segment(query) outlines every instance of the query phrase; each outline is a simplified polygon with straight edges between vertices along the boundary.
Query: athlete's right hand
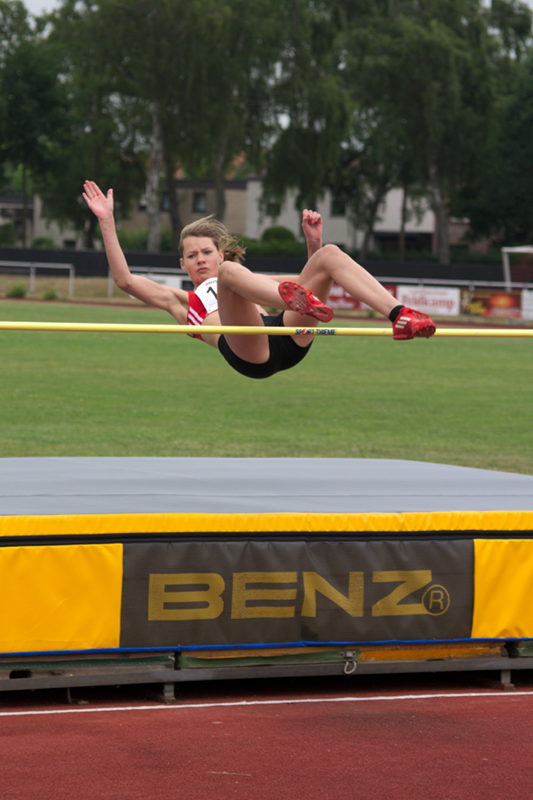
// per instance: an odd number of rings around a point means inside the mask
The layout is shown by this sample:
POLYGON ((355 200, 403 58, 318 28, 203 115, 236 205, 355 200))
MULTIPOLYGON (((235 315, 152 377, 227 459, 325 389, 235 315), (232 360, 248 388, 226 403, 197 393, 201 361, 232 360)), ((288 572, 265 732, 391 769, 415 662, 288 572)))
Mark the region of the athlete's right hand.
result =
POLYGON ((92 181, 86 180, 83 185, 83 190, 82 195, 88 206, 100 221, 106 218, 112 217, 113 213, 113 189, 109 189, 105 196, 96 183, 92 181))

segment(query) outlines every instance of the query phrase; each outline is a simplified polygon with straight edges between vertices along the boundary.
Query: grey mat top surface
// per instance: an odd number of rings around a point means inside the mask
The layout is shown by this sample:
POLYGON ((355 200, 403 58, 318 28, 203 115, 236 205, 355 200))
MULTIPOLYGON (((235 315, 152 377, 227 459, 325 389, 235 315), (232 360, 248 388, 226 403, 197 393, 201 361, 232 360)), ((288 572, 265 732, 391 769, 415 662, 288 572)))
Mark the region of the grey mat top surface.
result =
POLYGON ((131 513, 257 513, 279 512, 352 513, 372 512, 533 510, 533 476, 413 461, 371 459, 299 458, 66 458, 0 458, 0 515, 98 514, 131 513))

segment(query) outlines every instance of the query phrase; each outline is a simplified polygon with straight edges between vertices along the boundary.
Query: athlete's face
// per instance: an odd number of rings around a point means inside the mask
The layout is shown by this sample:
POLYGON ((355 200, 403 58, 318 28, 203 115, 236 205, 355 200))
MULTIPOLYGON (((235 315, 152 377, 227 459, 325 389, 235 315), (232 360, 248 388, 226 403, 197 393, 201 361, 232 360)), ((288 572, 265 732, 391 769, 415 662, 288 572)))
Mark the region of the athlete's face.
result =
POLYGON ((207 237, 198 237, 193 236, 185 238, 182 247, 183 252, 180 261, 182 267, 189 275, 194 285, 198 285, 210 277, 216 277, 218 273, 218 269, 224 258, 223 252, 218 249, 211 238, 207 237))

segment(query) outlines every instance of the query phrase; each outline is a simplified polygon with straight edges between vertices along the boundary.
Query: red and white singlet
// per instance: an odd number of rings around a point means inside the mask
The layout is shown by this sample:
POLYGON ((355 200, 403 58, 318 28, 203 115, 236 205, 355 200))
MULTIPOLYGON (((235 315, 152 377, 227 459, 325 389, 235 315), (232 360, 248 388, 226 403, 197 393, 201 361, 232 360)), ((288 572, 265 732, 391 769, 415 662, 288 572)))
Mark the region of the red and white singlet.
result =
MULTIPOLYGON (((218 309, 217 292, 217 277, 212 277, 207 279, 200 284, 192 291, 188 291, 188 300, 187 323, 191 325, 201 325, 207 316, 218 309)), ((194 338, 201 339, 200 334, 191 334, 194 338)))

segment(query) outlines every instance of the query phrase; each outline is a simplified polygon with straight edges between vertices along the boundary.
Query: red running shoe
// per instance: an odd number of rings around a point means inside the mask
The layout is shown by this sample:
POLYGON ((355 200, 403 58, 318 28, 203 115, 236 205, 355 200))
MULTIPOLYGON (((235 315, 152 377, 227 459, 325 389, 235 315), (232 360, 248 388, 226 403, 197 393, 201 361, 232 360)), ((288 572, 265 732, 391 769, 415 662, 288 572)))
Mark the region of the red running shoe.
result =
POLYGON ((288 308, 302 315, 309 315, 322 322, 329 322, 333 316, 334 312, 330 307, 314 296, 310 290, 293 281, 284 281, 279 283, 279 294, 288 308))
POLYGON ((434 323, 429 316, 411 308, 404 307, 400 312, 393 324, 393 339, 398 340, 404 340, 419 337, 429 338, 435 333, 436 327, 434 323))

